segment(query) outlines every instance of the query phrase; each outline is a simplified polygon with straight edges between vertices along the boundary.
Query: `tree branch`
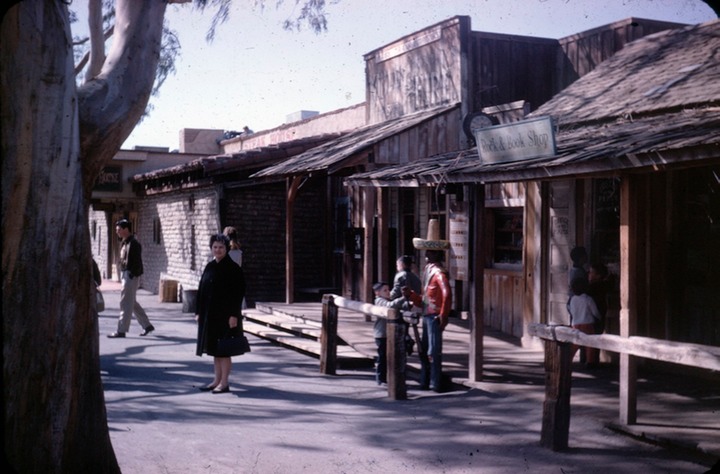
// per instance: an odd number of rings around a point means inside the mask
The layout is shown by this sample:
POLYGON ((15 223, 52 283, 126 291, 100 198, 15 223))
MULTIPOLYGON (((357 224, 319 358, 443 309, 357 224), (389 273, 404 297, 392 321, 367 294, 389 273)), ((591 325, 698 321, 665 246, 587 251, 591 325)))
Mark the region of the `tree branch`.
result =
POLYGON ((86 189, 91 189, 94 179, 99 171, 115 154, 136 125, 147 105, 155 78, 160 52, 164 16, 167 2, 155 0, 118 0, 116 7, 115 33, 112 45, 99 73, 78 89, 81 157, 83 164, 83 179, 86 189))

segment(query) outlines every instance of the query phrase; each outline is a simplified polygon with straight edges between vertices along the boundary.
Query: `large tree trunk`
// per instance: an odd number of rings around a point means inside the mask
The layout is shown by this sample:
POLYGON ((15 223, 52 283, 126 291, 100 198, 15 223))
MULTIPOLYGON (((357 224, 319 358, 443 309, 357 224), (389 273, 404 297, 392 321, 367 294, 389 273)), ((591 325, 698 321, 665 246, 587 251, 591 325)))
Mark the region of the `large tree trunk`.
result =
POLYGON ((94 305, 87 212, 90 187, 98 170, 111 158, 134 127, 149 97, 155 71, 165 5, 164 0, 128 0, 118 3, 119 33, 111 56, 114 62, 103 69, 96 84, 89 85, 80 102, 76 90, 68 12, 64 2, 26 0, 12 7, 3 17, 0 27, 0 84, 2 175, 2 260, 4 441, 6 462, 17 472, 119 472, 108 431, 100 371, 97 315, 94 305), (133 37, 135 13, 152 17, 141 22, 144 34, 133 37), (151 51, 147 54, 138 51, 138 44, 151 51), (156 31, 157 42, 149 40, 156 31), (150 69, 150 75, 138 71, 150 69))

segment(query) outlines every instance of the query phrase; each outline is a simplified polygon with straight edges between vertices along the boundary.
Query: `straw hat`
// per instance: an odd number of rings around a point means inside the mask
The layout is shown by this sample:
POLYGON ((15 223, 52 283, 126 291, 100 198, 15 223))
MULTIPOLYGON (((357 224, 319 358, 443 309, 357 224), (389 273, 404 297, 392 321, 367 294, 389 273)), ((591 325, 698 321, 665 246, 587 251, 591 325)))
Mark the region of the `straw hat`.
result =
POLYGON ((423 250, 447 250, 450 246, 450 242, 446 240, 440 240, 439 223, 437 219, 430 219, 428 223, 428 228, 427 239, 413 238, 413 244, 416 249, 423 250))

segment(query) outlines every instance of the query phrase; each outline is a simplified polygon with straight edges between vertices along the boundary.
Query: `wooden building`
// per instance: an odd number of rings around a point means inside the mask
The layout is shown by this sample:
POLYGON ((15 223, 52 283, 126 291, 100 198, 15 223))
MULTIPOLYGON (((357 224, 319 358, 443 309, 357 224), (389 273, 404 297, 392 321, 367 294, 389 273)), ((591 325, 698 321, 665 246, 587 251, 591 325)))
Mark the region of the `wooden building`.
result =
MULTIPOLYGON (((487 205, 507 183, 515 183, 524 201, 519 214, 522 232, 518 278, 512 287, 520 301, 522 323, 566 324, 568 252, 573 245, 585 245, 593 259, 607 263, 618 276, 617 317, 610 329, 624 337, 633 335, 713 346, 720 346, 720 251, 720 80, 720 21, 664 31, 634 41, 530 114, 528 118, 551 117, 555 126, 556 152, 548 157, 489 163, 477 147, 354 175, 345 179, 347 186, 384 189, 403 186, 459 188, 471 211, 469 244, 472 248, 470 277, 473 330, 470 352, 471 378, 482 376, 482 327, 493 310, 488 311, 487 271, 492 261, 492 242, 504 239, 505 219, 492 236, 492 209, 487 205)), ((629 362, 626 357, 622 372, 628 374, 629 362)))
MULTIPOLYGON (((339 244, 333 272, 342 276, 342 296, 365 301, 372 300, 371 284, 376 279, 390 280, 395 270, 394 262, 398 255, 411 254, 421 263, 423 257, 412 248, 412 237, 423 235, 429 217, 438 218, 446 233, 453 222, 468 221, 464 186, 450 186, 439 174, 423 186, 341 186, 345 178, 354 173, 405 164, 410 168, 425 157, 464 150, 470 146, 469 122, 482 110, 503 122, 517 120, 546 101, 634 39, 677 25, 663 22, 629 19, 558 40, 472 31, 469 17, 458 16, 411 34, 365 55, 367 92, 367 125, 347 135, 254 174, 254 178, 271 179, 286 178, 292 200, 303 193, 292 191, 305 179, 322 179, 333 204, 333 233, 345 241, 344 250, 339 244)), ((488 297, 488 323, 518 337, 523 336, 522 253, 515 250, 490 257, 485 287, 488 297)), ((513 183, 488 186, 486 207, 496 209, 488 217, 488 222, 511 223, 522 217, 525 201, 525 187, 513 183)), ((453 281, 456 291, 455 310, 469 312, 473 290, 465 273, 457 272, 458 254, 453 254, 453 281)), ((293 269, 292 248, 287 248, 287 267, 293 269)), ((291 269, 287 279, 288 288, 293 284, 291 269)), ((288 210, 294 204, 288 199, 288 210)), ((294 293, 288 290, 288 301, 294 293)))

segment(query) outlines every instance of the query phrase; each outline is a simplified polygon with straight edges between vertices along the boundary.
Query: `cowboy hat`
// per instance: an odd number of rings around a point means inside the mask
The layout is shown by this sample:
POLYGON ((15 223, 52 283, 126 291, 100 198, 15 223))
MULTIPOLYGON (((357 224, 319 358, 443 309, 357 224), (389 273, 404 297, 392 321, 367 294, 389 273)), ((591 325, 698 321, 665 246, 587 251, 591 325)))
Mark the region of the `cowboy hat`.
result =
POLYGON ((413 244, 416 249, 421 250, 447 250, 451 246, 449 241, 440 239, 439 223, 437 219, 430 219, 428 223, 428 228, 427 239, 413 238, 413 244))

